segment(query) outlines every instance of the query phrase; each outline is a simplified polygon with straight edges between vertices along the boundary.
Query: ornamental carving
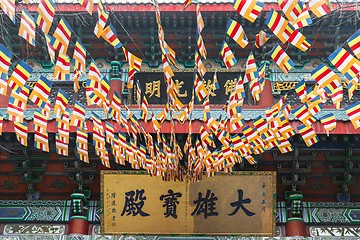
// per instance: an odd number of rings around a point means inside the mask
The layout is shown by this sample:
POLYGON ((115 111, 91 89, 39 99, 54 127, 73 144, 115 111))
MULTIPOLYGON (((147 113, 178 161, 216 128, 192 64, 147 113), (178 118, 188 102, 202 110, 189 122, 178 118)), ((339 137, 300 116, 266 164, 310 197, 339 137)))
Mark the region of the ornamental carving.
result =
POLYGON ((43 235, 63 235, 65 232, 65 225, 48 225, 28 224, 6 224, 4 228, 4 235, 22 235, 26 234, 34 235, 32 234, 43 235))
POLYGON ((310 233, 311 237, 358 237, 360 236, 360 228, 358 227, 331 227, 323 226, 321 227, 310 227, 310 233))

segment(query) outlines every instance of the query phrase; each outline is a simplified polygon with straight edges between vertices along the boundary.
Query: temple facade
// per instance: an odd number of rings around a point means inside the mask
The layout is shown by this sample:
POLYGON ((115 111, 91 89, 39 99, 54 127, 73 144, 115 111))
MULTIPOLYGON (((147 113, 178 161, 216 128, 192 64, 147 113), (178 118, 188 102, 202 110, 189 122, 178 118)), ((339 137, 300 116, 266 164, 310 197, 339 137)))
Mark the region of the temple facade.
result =
MULTIPOLYGON (((151 1, 104 1, 103 5, 109 16, 107 27, 111 21, 113 32, 120 41, 121 47, 95 35, 93 31, 99 20, 98 6, 96 2, 92 15, 78 2, 54 2, 55 15, 47 35, 37 26, 34 46, 19 35, 22 8, 35 18, 40 3, 16 1, 15 24, 2 10, 0 21, 0 44, 12 53, 8 77, 14 75, 16 66, 23 61, 32 68, 32 72, 26 81, 30 94, 37 86, 38 80, 43 76, 52 82, 47 99, 51 110, 46 121, 48 151, 40 151, 36 141, 38 104, 28 99, 23 114, 23 122, 27 124, 26 147, 19 140, 16 120, 9 118, 9 107, 14 89, 9 84, 4 94, 0 95, 0 108, 2 132, 0 139, 0 239, 25 239, 39 237, 46 239, 123 239, 173 239, 169 236, 141 235, 101 235, 100 220, 102 215, 101 204, 100 171, 105 170, 129 170, 151 172, 145 167, 117 159, 111 150, 113 144, 104 141, 104 148, 109 150, 106 163, 99 157, 94 131, 94 115, 100 118, 104 127, 108 123, 114 127, 114 131, 131 135, 131 117, 135 116, 142 129, 138 133, 138 143, 143 144, 143 131, 152 136, 155 142, 159 133, 169 142, 174 137, 183 154, 178 160, 178 173, 184 173, 189 169, 188 156, 184 149, 189 133, 195 139, 199 138, 202 127, 206 125, 204 112, 210 108, 209 116, 219 123, 229 127, 228 112, 231 94, 235 91, 240 78, 244 79, 248 68, 248 55, 252 52, 258 68, 264 66, 263 81, 259 99, 254 98, 251 83, 244 83, 241 111, 242 125, 232 130, 230 136, 244 136, 244 126, 251 125, 261 117, 265 119, 267 111, 280 102, 291 110, 287 121, 295 133, 286 139, 291 145, 291 150, 283 151, 278 146, 265 148, 260 152, 251 154, 252 160, 248 162, 244 156, 220 172, 232 172, 241 171, 258 172, 269 171, 276 172, 275 235, 257 238, 294 236, 301 237, 359 237, 360 209, 360 191, 358 187, 360 172, 360 130, 354 126, 346 110, 346 106, 352 106, 360 101, 360 93, 356 82, 355 90, 350 91, 348 78, 328 59, 340 46, 352 53, 346 41, 358 30, 359 8, 357 2, 332 3, 330 12, 319 18, 311 11, 312 23, 299 31, 311 41, 311 46, 303 52, 289 42, 282 43, 269 26, 269 15, 275 11, 284 16, 281 6, 277 2, 265 1, 261 12, 253 23, 234 10, 234 1, 199 1, 199 8, 204 24, 201 34, 207 57, 201 61, 206 73, 201 77, 202 85, 209 95, 207 107, 195 97, 194 80, 199 74, 199 48, 197 4, 192 2, 184 11, 184 1, 151 1), (321 105, 321 110, 315 112, 311 126, 318 142, 308 146, 300 132, 302 122, 293 110, 306 105, 296 89, 300 82, 304 80, 305 93, 320 84, 314 78, 314 71, 322 64, 328 66, 340 80, 344 88, 342 100, 336 108, 330 96, 321 105), (83 132, 87 133, 87 160, 78 155, 78 125, 71 125, 67 131, 66 154, 59 154, 57 142, 61 136, 58 117, 54 110, 60 89, 67 95, 69 116, 74 116, 76 106, 84 106, 83 132), (70 72, 65 80, 60 80, 53 74, 57 65, 49 52, 47 36, 54 36, 61 18, 66 20, 72 32, 66 53, 71 59, 70 72), (96 103, 89 105, 89 98, 94 100, 88 92, 91 63, 97 68, 101 76, 106 78, 109 86, 104 99, 110 104, 115 97, 121 99, 121 114, 128 127, 123 125, 96 103), (164 65, 163 46, 159 40, 159 22, 161 22, 166 43, 176 54, 174 64, 170 67, 174 74, 172 78, 179 106, 178 111, 173 101, 171 111, 165 111, 169 103, 169 83, 164 80, 164 65), (293 68, 285 74, 271 56, 272 51, 279 43, 293 62, 293 68), (239 23, 246 34, 247 45, 242 47, 227 34, 229 18, 239 23), (74 55, 78 38, 86 50, 86 73, 76 74, 74 55), (237 63, 229 67, 223 62, 222 52, 225 41, 235 56, 237 63), (336 128, 328 132, 320 119, 332 113, 336 121, 336 128), (141 67, 132 75, 133 68, 125 49, 142 60, 141 67), (257 47, 257 35, 262 29, 270 38, 261 46, 257 47), (179 117, 191 101, 193 110, 183 120, 179 117), (142 103, 145 95, 148 103, 146 121, 144 121, 142 103), (160 129, 154 128, 154 118, 160 123, 160 129), (218 88, 213 84, 216 73, 218 88)), ((239 239, 234 236, 203 236, 198 239, 239 239)), ((165 170, 159 174, 166 180, 181 179, 176 174, 170 176, 165 170)), ((222 143, 218 136, 214 149, 222 143)), ((211 171, 210 176, 216 178, 216 173, 211 171)), ((55 49, 57 60, 61 54, 55 49)), ((204 166, 204 178, 208 177, 204 166)))

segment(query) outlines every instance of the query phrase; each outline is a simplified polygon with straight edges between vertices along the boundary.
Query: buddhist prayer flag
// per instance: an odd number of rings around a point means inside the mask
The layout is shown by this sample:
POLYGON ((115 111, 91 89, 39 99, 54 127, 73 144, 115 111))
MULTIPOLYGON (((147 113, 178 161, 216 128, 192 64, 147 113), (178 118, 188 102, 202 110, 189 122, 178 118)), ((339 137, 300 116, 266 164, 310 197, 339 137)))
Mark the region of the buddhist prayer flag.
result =
POLYGON ((201 77, 201 78, 205 78, 204 77, 206 73, 207 72, 205 67, 201 60, 201 58, 199 54, 198 55, 198 51, 195 51, 195 62, 196 68, 198 72, 201 77))
POLYGON ((304 80, 301 80, 294 88, 302 103, 306 103, 308 101, 305 82, 304 80))
POLYGON ((192 0, 184 0, 184 11, 192 2, 192 0))
POLYGON ((282 48, 277 44, 275 44, 275 45, 271 51, 271 56, 275 62, 284 73, 286 73, 291 70, 294 66, 294 63, 282 48))
POLYGON ((348 82, 347 88, 348 90, 348 98, 350 101, 353 96, 358 84, 358 79, 356 76, 355 78, 348 82))
POLYGON ((265 77, 266 63, 264 62, 259 69, 258 74, 259 76, 258 83, 259 81, 260 93, 264 90, 265 84, 265 77))
POLYGON ((94 29, 94 33, 98 39, 101 35, 101 31, 102 32, 105 26, 109 16, 109 14, 104 7, 101 1, 102 0, 99 0, 98 3, 98 10, 97 8, 98 14, 98 20, 97 24, 96 24, 94 29))
POLYGON ((0 0, 1 7, 3 11, 11 20, 15 25, 15 8, 16 10, 15 0, 2 0, 1 2, 0 0))
POLYGON ((106 142, 107 142, 111 144, 113 144, 114 136, 114 131, 115 133, 114 126, 107 121, 105 123, 106 142))
POLYGON ((311 41, 307 40, 305 36, 301 33, 300 34, 299 30, 294 30, 290 36, 288 40, 290 43, 299 49, 304 52, 308 50, 311 46, 311 41))
POLYGON ((83 105, 78 101, 76 101, 74 106, 73 113, 71 118, 70 123, 71 126, 75 126, 80 128, 82 127, 84 122, 85 122, 85 106, 83 105))
POLYGON ((52 0, 40 0, 40 2, 38 6, 37 13, 35 17, 36 23, 42 31, 47 35, 51 27, 55 13, 54 6, 54 4, 52 0))
POLYGON ((67 156, 68 156, 68 144, 61 141, 61 139, 59 137, 58 133, 56 133, 55 141, 56 145, 56 153, 60 155, 67 156))
POLYGON ((147 122, 148 116, 148 102, 145 95, 144 95, 142 100, 141 107, 141 119, 145 121, 143 122, 147 122))
POLYGON ((7 89, 7 81, 8 71, 10 64, 12 56, 12 53, 6 48, 2 45, 0 43, 0 94, 5 95, 6 95, 7 89))
POLYGON ((307 126, 311 126, 316 120, 311 114, 308 110, 306 106, 304 105, 301 106, 293 110, 291 113, 297 118, 304 124, 307 126))
POLYGON ((360 58, 360 29, 352 35, 347 41, 347 43, 357 58, 360 58))
POLYGON ((82 72, 82 73, 86 74, 86 50, 81 41, 80 38, 78 38, 75 45, 74 49, 73 58, 75 61, 75 68, 82 72))
POLYGON ((343 48, 341 47, 340 47, 332 53, 328 58, 329 61, 344 75, 346 79, 350 81, 351 80, 359 73, 360 69, 360 61, 352 56, 352 55, 343 48))
POLYGON ((21 60, 17 65, 14 70, 12 74, 9 79, 8 84, 12 90, 18 87, 22 88, 26 83, 26 82, 30 76, 33 70, 32 68, 23 61, 21 60))
POLYGON ((57 118, 56 121, 56 125, 58 129, 59 140, 60 138, 63 143, 69 143, 69 134, 70 126, 69 122, 70 118, 70 114, 68 109, 66 109, 62 115, 61 118, 57 118))
POLYGON ((317 114, 322 108, 322 101, 319 95, 313 98, 308 102, 304 104, 306 106, 308 110, 313 116, 317 114))
POLYGON ((79 4, 83 6, 90 15, 92 15, 93 8, 94 2, 93 4, 93 0, 78 0, 79 4))
POLYGON ((23 7, 22 12, 22 13, 20 25, 18 35, 25 39, 27 41, 32 45, 35 46, 35 32, 36 28, 34 19, 28 11, 26 11, 23 7))
POLYGON ((297 18, 296 20, 291 23, 294 28, 296 29, 300 29, 307 26, 312 24, 313 23, 308 10, 306 6, 304 4, 304 6, 301 13, 300 14, 297 18))
POLYGON ((235 57, 227 43, 224 40, 222 47, 221 54, 223 61, 225 65, 228 69, 230 68, 237 63, 237 61, 235 57))
POLYGON ((304 141, 307 146, 309 147, 318 142, 319 140, 316 134, 311 126, 307 126, 303 124, 298 127, 298 130, 304 141))
POLYGON ((100 82, 101 80, 101 76, 100 71, 97 66, 95 62, 93 61, 91 61, 89 68, 88 79, 92 80, 93 81, 100 82))
POLYGON ((103 30, 101 34, 102 38, 110 44, 115 48, 119 48, 123 45, 122 44, 116 35, 116 32, 114 27, 110 22, 109 26, 108 26, 103 30))
POLYGON ((336 127, 336 119, 333 113, 330 113, 325 115, 320 118, 320 122, 321 122, 327 134, 328 135, 330 131, 334 130, 336 127))
POLYGON ((58 91, 54 107, 54 113, 56 116, 56 118, 60 118, 62 114, 65 110, 68 103, 69 99, 70 98, 68 94, 61 89, 59 87, 58 91))
POLYGON ((55 31, 52 38, 51 43, 54 48, 60 53, 65 55, 67 51, 69 44, 72 32, 72 30, 70 26, 64 18, 61 18, 55 31))
MULTIPOLYGON (((104 103, 107 98, 107 96, 109 92, 110 87, 110 83, 108 79, 104 76, 103 76, 100 82, 100 89, 96 88, 94 88, 94 92, 96 96, 101 98, 101 102, 104 103)), ((100 107, 104 104, 102 104, 98 106, 100 107)))
POLYGON ((271 36, 271 35, 261 30, 260 31, 257 35, 256 33, 255 40, 255 45, 258 49, 259 48, 265 44, 267 42, 271 36))
POLYGON ((258 116, 257 118, 253 120, 253 123, 257 130, 260 135, 264 133, 268 130, 268 125, 266 121, 262 116, 258 116))
POLYGON ((35 132, 34 135, 34 147, 43 151, 48 152, 49 152, 48 134, 47 132, 35 132))
POLYGON ((6 118, 11 121, 23 122, 24 112, 26 110, 27 102, 30 90, 30 87, 26 84, 21 88, 22 87, 17 87, 17 88, 11 91, 11 96, 10 94, 9 102, 7 108, 7 114, 6 118))
POLYGON ((332 9, 331 5, 330 0, 310 0, 308 4, 309 5, 309 9, 319 18, 331 12, 332 10, 332 9))
POLYGON ((50 59, 53 64, 55 61, 55 48, 52 46, 51 41, 52 38, 47 34, 45 34, 46 43, 50 59))
POLYGON ((250 82, 249 86, 252 96, 254 100, 255 101, 259 101, 260 99, 260 95, 261 91, 259 82, 257 78, 253 78, 250 82))
POLYGON ((79 148, 81 149, 88 150, 88 134, 87 132, 82 130, 78 128, 77 127, 76 144, 76 145, 79 150, 79 148))
POLYGON ((356 102, 356 103, 349 105, 346 108, 345 106, 345 111, 347 115, 354 127, 356 129, 360 127, 360 102, 356 102))
POLYGON ((166 57, 162 54, 162 61, 163 67, 164 77, 167 79, 169 79, 174 76, 173 70, 171 68, 168 61, 167 61, 166 57))
POLYGON ((231 19, 229 19, 227 27, 227 34, 243 48, 248 44, 248 40, 246 36, 245 32, 241 25, 235 21, 231 19))
POLYGON ((93 131, 97 131, 99 134, 104 135, 104 129, 101 118, 94 112, 92 112, 93 127, 93 131))
MULTIPOLYGON (((289 123, 288 119, 283 116, 281 116, 280 119, 281 123, 281 127, 278 128, 280 135, 286 139, 288 139, 295 135, 296 133, 294 129, 293 129, 289 123)), ((275 129, 274 131, 276 131, 275 129)))
POLYGON ((341 83, 340 77, 336 74, 328 67, 322 63, 317 67, 317 68, 313 70, 311 74, 311 78, 315 80, 321 88, 323 88, 327 93, 327 94, 331 95, 334 91, 341 83))
POLYGON ((125 57, 125 58, 128 63, 130 68, 134 68, 137 72, 139 72, 141 67, 142 61, 141 59, 137 57, 126 49, 125 47, 122 47, 125 57))
POLYGON ((12 56, 12 54, 7 48, 0 44, 0 78, 1 80, 5 80, 7 79, 8 71, 10 64, 12 56))
POLYGON ((229 128, 230 133, 234 132, 240 128, 244 125, 244 121, 242 115, 239 113, 234 113, 230 118, 230 130, 229 128))
POLYGON ((212 82, 214 89, 212 90, 219 90, 220 88, 220 87, 217 77, 217 72, 215 72, 213 78, 213 84, 212 82))
POLYGON ((280 138, 278 138, 278 139, 280 143, 280 145, 278 145, 278 148, 282 154, 284 154, 290 152, 294 150, 290 142, 284 138, 282 137, 280 138))
POLYGON ((235 10, 242 16, 251 22, 254 22, 262 10, 264 6, 265 5, 261 2, 254 0, 235 0, 233 5, 235 10))
POLYGON ((197 41, 198 50, 202 58, 206 59, 207 55, 207 53, 203 39, 201 35, 202 34, 197 33, 196 35, 197 41))
POLYGON ((120 118, 121 104, 121 100, 120 95, 116 92, 118 91, 114 91, 109 110, 109 114, 114 117, 117 122, 120 123, 120 118))
POLYGON ((59 53, 58 56, 56 64, 54 70, 54 78, 58 79, 59 80, 66 80, 66 81, 70 80, 70 58, 66 55, 59 53))
POLYGON ((251 128, 249 125, 243 128, 243 133, 246 138, 248 141, 254 148, 259 146, 264 147, 264 143, 260 137, 256 128, 251 128))
POLYGON ((89 163, 88 151, 80 148, 77 148, 77 151, 79 155, 79 159, 84 162, 89 163))
POLYGON ((196 10, 197 22, 197 27, 198 33, 199 35, 202 31, 204 27, 204 23, 200 10, 200 6, 199 2, 196 6, 196 10))
POLYGON ((44 108, 49 97, 52 85, 52 82, 47 79, 46 77, 42 76, 40 76, 33 89, 33 90, 30 95, 29 98, 31 101, 41 108, 44 108))
POLYGON ((301 6, 299 5, 298 0, 290 0, 292 1, 286 0, 278 0, 278 3, 285 15, 290 22, 294 22, 298 17, 300 14, 302 10, 301 6))
POLYGON ((203 82, 199 76, 197 75, 199 74, 195 74, 194 88, 195 90, 196 96, 197 96, 199 101, 201 102, 207 95, 208 97, 208 91, 205 86, 203 82))
POLYGON ((342 100, 343 100, 343 88, 341 84, 334 90, 334 91, 330 96, 334 105, 335 105, 336 109, 340 109, 342 100))
POLYGON ((41 109, 36 109, 34 112, 33 122, 34 124, 34 131, 37 132, 46 132, 47 130, 47 120, 46 116, 42 113, 41 109))
POLYGON ((78 92, 79 88, 80 90, 79 78, 81 75, 80 71, 75 67, 74 70, 74 77, 73 82, 74 80, 73 89, 75 93, 78 92))
POLYGON ((265 22, 269 28, 279 39, 282 43, 286 43, 291 35, 293 31, 292 27, 288 24, 290 23, 272 8, 265 22))
POLYGON ((22 145, 27 146, 27 142, 28 128, 28 124, 25 122, 14 122, 14 130, 16 134, 17 139, 22 145))
POLYGON ((257 68, 254 57, 253 52, 251 51, 246 62, 246 67, 245 74, 243 79, 243 83, 247 83, 251 81, 251 80, 255 78, 258 79, 258 73, 257 68))

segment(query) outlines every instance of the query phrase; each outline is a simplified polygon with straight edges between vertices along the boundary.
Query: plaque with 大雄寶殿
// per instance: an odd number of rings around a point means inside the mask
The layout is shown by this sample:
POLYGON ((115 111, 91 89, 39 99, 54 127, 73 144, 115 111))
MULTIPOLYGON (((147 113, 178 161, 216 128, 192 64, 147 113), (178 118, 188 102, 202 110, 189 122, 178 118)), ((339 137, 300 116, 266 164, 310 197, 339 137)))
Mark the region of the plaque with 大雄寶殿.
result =
POLYGON ((198 234, 221 235, 247 235, 270 236, 275 235, 275 220, 276 208, 275 204, 276 178, 276 172, 236 172, 232 174, 220 174, 210 178, 204 178, 200 181, 195 183, 188 181, 162 181, 161 177, 152 177, 145 174, 117 171, 101 171, 102 210, 101 225, 103 234, 198 234))

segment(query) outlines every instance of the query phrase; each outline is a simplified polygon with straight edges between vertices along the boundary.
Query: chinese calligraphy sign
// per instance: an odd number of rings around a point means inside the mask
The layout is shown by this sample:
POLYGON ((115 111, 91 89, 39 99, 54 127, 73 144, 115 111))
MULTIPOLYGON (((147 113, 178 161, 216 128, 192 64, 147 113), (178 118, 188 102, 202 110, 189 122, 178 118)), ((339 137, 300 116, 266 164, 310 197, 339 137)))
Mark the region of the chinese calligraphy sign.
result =
MULTIPOLYGON (((221 72, 217 73, 219 87, 217 90, 213 82, 214 72, 208 72, 202 80, 207 91, 209 91, 210 97, 210 103, 215 104, 224 104, 228 99, 231 92, 233 92, 238 81, 238 77, 243 74, 239 72, 221 72)), ((167 94, 166 92, 167 86, 163 78, 163 73, 154 73, 143 72, 135 74, 135 82, 137 80, 142 91, 142 95, 145 96, 149 104, 165 104, 167 101, 167 94)), ((178 73, 176 72, 173 78, 175 88, 178 94, 177 96, 183 104, 187 104, 191 99, 194 86, 193 84, 194 80, 194 73, 190 72, 182 72, 178 73)), ((131 94, 136 97, 136 91, 131 94)), ((196 99, 195 104, 201 104, 196 99)), ((247 85, 244 86, 246 89, 247 85)))
POLYGON ((275 183, 276 179, 275 172, 236 172, 230 175, 220 174, 211 178, 204 178, 201 182, 193 183, 188 181, 178 182, 162 181, 161 178, 130 172, 124 173, 120 171, 101 171, 101 183, 103 214, 101 221, 103 234, 118 234, 122 233, 135 234, 217 234, 224 235, 228 234, 270 236, 275 234, 275 183))

